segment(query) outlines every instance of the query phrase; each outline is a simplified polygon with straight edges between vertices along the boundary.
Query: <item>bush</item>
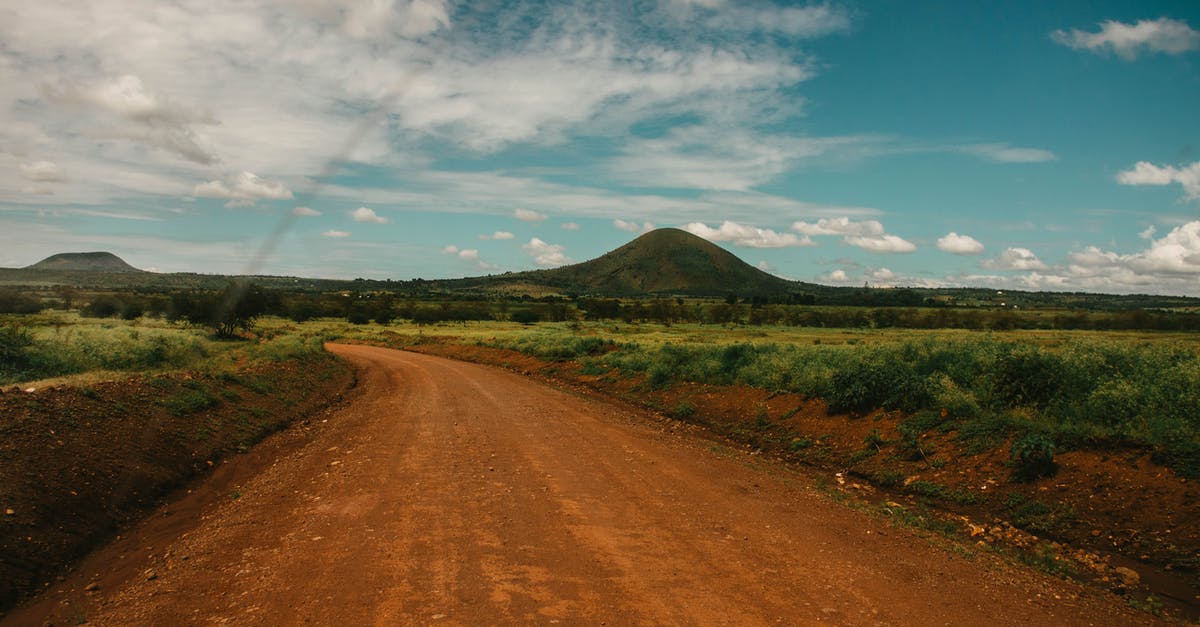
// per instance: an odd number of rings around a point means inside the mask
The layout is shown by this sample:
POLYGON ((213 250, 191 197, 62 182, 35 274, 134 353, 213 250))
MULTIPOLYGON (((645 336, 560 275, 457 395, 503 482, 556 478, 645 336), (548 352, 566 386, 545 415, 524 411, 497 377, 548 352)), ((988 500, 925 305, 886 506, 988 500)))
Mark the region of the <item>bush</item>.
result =
POLYGON ((1054 461, 1054 443, 1051 437, 1046 434, 1037 432, 1031 432, 1018 437, 1011 446, 1010 453, 1010 462, 1013 467, 1013 478, 1018 481, 1032 481, 1038 478, 1052 475, 1057 469, 1057 465, 1054 461))
POLYGON ((5 313, 28 314, 40 312, 43 308, 41 301, 36 298, 12 289, 0 289, 0 313, 5 313))
POLYGON ((993 368, 993 383, 994 399, 1000 406, 1015 407, 1031 405, 1037 407, 1046 407, 1057 395, 1062 383, 1064 368, 1063 360, 1056 355, 1034 348, 1021 348, 999 356, 993 368))
POLYGON ((878 407, 912 412, 929 405, 933 398, 925 379, 900 362, 883 365, 859 362, 833 373, 826 398, 830 412, 863 414, 878 407))
POLYGON ((9 374, 16 374, 28 367, 28 349, 33 343, 32 337, 28 331, 16 325, 0 325, 0 373, 9 374))

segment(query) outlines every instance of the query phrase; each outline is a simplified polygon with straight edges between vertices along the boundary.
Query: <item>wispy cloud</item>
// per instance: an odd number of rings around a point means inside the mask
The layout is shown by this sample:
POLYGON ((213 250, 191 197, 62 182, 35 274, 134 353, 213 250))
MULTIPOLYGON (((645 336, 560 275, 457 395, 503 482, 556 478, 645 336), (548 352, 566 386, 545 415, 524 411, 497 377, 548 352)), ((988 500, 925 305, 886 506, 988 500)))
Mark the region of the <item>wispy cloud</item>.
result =
POLYGON ((514 209, 513 215, 516 219, 527 222, 541 222, 547 219, 546 215, 535 211, 522 208, 514 209))
POLYGON ((1178 54, 1200 49, 1200 32, 1192 28, 1184 21, 1163 17, 1153 20, 1140 20, 1132 25, 1112 20, 1101 22, 1099 32, 1089 32, 1077 29, 1055 31, 1050 35, 1054 41, 1072 48, 1096 53, 1111 52, 1126 60, 1133 60, 1142 52, 1178 54))

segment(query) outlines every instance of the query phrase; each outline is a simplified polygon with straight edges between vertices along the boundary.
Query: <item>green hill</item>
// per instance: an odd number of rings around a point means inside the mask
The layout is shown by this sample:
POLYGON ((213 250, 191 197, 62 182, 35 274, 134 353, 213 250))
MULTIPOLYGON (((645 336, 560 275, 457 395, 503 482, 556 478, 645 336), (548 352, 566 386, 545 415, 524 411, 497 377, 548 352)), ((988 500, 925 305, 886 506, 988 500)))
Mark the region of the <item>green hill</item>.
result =
POLYGON ((590 295, 617 296, 675 295, 703 296, 746 295, 783 295, 804 289, 807 285, 776 277, 746 263, 730 252, 704 239, 679 229, 663 228, 645 234, 610 252, 590 261, 559 268, 440 282, 446 287, 502 291, 515 286, 549 288, 556 291, 590 295))
POLYGON ((144 272, 127 263, 119 257, 109 252, 83 252, 81 253, 63 253, 55 254, 24 269, 31 270, 51 270, 81 272, 144 272))

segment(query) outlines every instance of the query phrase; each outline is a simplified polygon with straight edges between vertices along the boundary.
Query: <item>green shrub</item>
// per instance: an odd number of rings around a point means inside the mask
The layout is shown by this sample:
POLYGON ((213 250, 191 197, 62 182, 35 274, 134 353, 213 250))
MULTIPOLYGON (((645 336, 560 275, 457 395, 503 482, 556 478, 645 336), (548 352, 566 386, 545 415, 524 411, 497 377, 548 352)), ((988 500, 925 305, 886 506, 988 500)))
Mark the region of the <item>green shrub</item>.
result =
POLYGON ((216 406, 220 404, 219 398, 206 388, 200 387, 185 389, 161 402, 173 415, 184 416, 196 413, 216 406))
POLYGON ((1064 365, 1060 357, 1034 347, 1020 347, 1000 356, 996 361, 992 369, 994 400, 1002 407, 1016 407, 1028 405, 1044 408, 1058 393, 1063 380, 1064 365))
POLYGON ((8 373, 14 375, 28 368, 28 348, 32 345, 33 341, 31 334, 20 326, 12 324, 2 324, 0 328, 0 374, 8 373))
POLYGON ((1052 475, 1058 469, 1054 459, 1054 441, 1049 435, 1038 432, 1031 432, 1018 437, 1011 446, 1010 453, 1010 462, 1013 467, 1013 476, 1016 481, 1031 481, 1041 477, 1052 475))

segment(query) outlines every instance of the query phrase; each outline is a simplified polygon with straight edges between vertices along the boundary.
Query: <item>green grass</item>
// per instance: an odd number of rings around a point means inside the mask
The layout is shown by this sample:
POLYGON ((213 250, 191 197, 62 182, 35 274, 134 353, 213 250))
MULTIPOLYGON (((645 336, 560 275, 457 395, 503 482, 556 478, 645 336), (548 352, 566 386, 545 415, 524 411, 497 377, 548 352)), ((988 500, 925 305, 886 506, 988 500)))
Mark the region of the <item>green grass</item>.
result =
MULTIPOLYGON (((590 372, 606 372, 621 376, 642 376, 651 390, 680 381, 717 384, 741 384, 825 399, 833 411, 862 414, 881 407, 913 414, 903 423, 907 442, 927 431, 951 432, 973 454, 1034 434, 1044 435, 1051 447, 1039 442, 1039 451, 1051 452, 1083 447, 1130 445, 1151 449, 1156 459, 1187 478, 1200 478, 1200 335, 1183 333, 1058 331, 991 332, 763 327, 728 329, 714 326, 611 323, 546 323, 531 328, 509 323, 487 322, 445 326, 353 329, 325 322, 326 336, 401 343, 438 336, 454 341, 519 351, 548 360, 578 359, 590 372)), ((1026 465, 1033 477, 1043 472, 1031 464, 1040 459, 1026 452, 1013 459, 1016 466, 1026 465)))
POLYGON ((186 369, 212 373, 231 371, 241 364, 266 361, 275 362, 310 356, 321 352, 324 336, 320 331, 277 325, 266 329, 251 339, 235 341, 217 341, 206 330, 147 318, 130 321, 85 318, 73 314, 55 313, 29 316, 0 316, 0 350, 5 358, 0 363, 0 385, 86 375, 77 381, 83 383, 112 377, 118 373, 144 372, 149 373, 186 369))

